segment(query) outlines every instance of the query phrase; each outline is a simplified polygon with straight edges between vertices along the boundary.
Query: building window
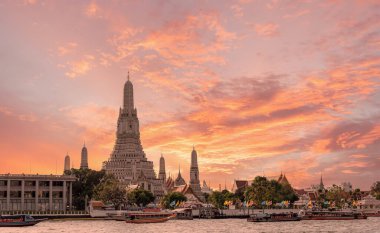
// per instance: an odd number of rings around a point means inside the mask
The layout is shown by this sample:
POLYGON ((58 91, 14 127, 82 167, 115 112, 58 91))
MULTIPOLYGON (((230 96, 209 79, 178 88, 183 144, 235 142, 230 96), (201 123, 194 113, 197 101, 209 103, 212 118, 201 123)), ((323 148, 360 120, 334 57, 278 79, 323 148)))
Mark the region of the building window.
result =
POLYGON ((40 191, 38 197, 41 198, 49 198, 49 191, 40 191))
POLYGON ((49 185, 49 181, 39 181, 39 186, 42 187, 48 187, 49 185))
POLYGON ((0 180, 0 186, 7 186, 7 180, 0 180))
POLYGON ((25 181, 25 186, 32 187, 36 185, 36 181, 25 181))
POLYGON ((23 183, 19 180, 11 180, 10 185, 13 186, 21 186, 21 183, 23 183))
POLYGON ((10 194, 10 198, 21 198, 21 191, 11 191, 10 194))
POLYGON ((53 181, 53 186, 63 186, 63 181, 53 181))
POLYGON ((35 198, 35 191, 25 191, 24 196, 26 198, 35 198))
POLYGON ((7 191, 0 191, 0 198, 7 198, 7 191))

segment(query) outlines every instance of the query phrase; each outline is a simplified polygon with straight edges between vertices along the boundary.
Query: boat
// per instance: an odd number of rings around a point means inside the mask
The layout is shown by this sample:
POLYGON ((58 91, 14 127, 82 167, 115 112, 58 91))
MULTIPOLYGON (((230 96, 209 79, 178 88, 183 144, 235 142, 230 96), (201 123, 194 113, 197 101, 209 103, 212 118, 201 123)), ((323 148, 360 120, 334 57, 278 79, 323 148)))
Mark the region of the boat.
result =
POLYGON ((271 214, 267 213, 263 213, 253 214, 246 220, 249 222, 272 222, 291 221, 299 221, 301 220, 301 216, 300 218, 297 213, 289 212, 285 213, 273 213, 271 214))
POLYGON ((380 211, 363 211, 362 213, 368 217, 380 217, 380 211))
POLYGON ((112 216, 121 216, 127 212, 127 210, 117 210, 112 206, 108 206, 103 203, 104 202, 98 201, 92 201, 94 200, 90 201, 89 209, 89 213, 92 218, 101 218, 112 219, 112 216))
POLYGON ((32 216, 28 215, 1 215, 0 218, 0 227, 20 227, 31 226, 36 225, 36 224, 45 220, 47 219, 34 219, 32 216))
POLYGON ((138 224, 149 223, 160 223, 165 222, 171 219, 175 218, 176 214, 164 212, 165 213, 149 212, 151 213, 145 212, 147 213, 127 213, 126 216, 126 223, 134 223, 138 224))
POLYGON ((176 218, 174 219, 181 220, 193 220, 192 209, 190 208, 182 208, 178 209, 174 209, 172 212, 176 214, 176 218))
POLYGON ((364 214, 360 212, 348 211, 309 211, 303 212, 305 211, 300 211, 300 216, 302 216, 302 220, 348 220, 363 219, 367 219, 367 215, 364 214))

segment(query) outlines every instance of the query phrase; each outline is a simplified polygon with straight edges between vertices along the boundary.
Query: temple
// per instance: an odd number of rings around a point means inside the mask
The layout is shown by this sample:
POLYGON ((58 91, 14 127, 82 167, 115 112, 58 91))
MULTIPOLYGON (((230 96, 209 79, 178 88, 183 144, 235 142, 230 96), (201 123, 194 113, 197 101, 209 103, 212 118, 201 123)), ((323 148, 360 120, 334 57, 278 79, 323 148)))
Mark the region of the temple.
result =
POLYGON ((87 169, 89 168, 88 163, 88 153, 85 143, 84 143, 81 153, 81 158, 80 169, 87 169))
POLYGON ((190 177, 190 187, 194 193, 195 195, 199 197, 201 201, 205 201, 201 191, 201 189, 199 177, 199 171, 197 157, 197 153, 193 145, 193 149, 191 154, 191 158, 190 177))
POLYGON ((139 126, 139 120, 137 114, 137 110, 134 106, 133 86, 128 74, 128 79, 124 86, 123 107, 119 109, 119 114, 117 122, 116 141, 112 152, 108 160, 102 164, 107 174, 113 174, 123 185, 138 185, 139 187, 152 192, 156 195, 163 195, 162 174, 161 172, 161 179, 156 178, 156 175, 153 168, 153 162, 148 160, 141 144, 139 126))

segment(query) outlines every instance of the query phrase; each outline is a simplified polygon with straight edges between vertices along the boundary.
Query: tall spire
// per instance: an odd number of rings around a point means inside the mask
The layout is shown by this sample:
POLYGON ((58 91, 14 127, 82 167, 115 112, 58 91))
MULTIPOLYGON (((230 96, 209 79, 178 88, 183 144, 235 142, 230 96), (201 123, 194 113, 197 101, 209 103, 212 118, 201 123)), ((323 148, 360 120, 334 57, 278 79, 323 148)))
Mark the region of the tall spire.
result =
POLYGON ((85 145, 85 143, 84 143, 81 153, 81 158, 80 169, 87 169, 89 168, 88 163, 88 153, 87 149, 85 145))
POLYGON ((162 153, 161 154, 160 161, 159 166, 160 164, 159 169, 159 179, 163 181, 164 183, 166 180, 166 175, 165 164, 165 160, 162 153))
POLYGON ((322 173, 321 171, 320 182, 320 189, 323 190, 324 188, 324 186, 322 177, 322 173))
POLYGON ((124 106, 123 104, 124 111, 128 112, 132 112, 134 109, 133 90, 133 86, 130 80, 129 71, 128 72, 127 81, 124 86, 124 106))

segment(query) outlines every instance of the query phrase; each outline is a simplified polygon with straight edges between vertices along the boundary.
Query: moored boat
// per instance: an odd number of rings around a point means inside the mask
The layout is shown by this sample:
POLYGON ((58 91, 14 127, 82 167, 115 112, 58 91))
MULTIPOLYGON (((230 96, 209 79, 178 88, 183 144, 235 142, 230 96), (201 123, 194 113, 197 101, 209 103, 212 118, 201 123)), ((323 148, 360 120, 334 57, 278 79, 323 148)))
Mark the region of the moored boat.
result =
POLYGON ((146 223, 158 223, 165 222, 173 218, 175 218, 176 214, 168 213, 161 213, 153 212, 149 213, 145 212, 147 213, 127 213, 126 216, 126 223, 135 223, 139 224, 146 223))
POLYGON ((360 212, 348 211, 308 211, 304 212, 300 212, 301 217, 302 215, 302 220, 348 220, 363 219, 367 219, 367 215, 364 214, 360 212))
POLYGON ((246 220, 249 222, 272 222, 291 221, 299 221, 302 219, 297 215, 299 214, 295 213, 290 212, 288 213, 271 213, 273 214, 265 213, 261 213, 250 215, 250 217, 246 220))
POLYGON ((47 219, 35 219, 29 215, 3 215, 1 216, 0 217, 0 227, 20 227, 31 226, 36 225, 36 224, 45 220, 47 219))
POLYGON ((182 208, 180 209, 176 209, 172 211, 172 212, 176 214, 176 218, 174 219, 181 220, 193 220, 192 209, 190 208, 182 208))
POLYGON ((380 211, 368 211, 364 212, 365 211, 361 212, 368 217, 380 217, 380 211))

